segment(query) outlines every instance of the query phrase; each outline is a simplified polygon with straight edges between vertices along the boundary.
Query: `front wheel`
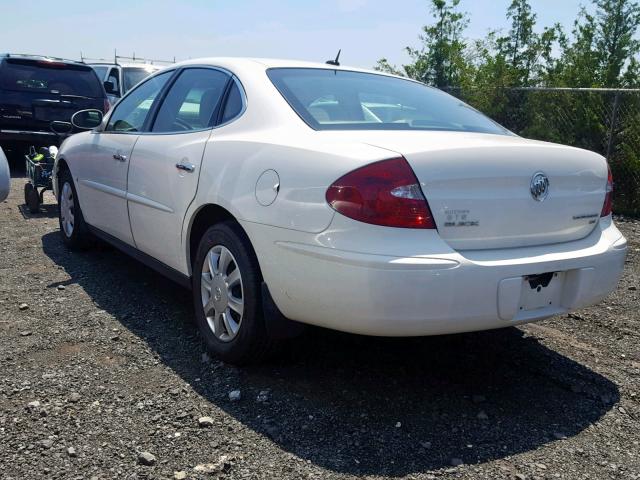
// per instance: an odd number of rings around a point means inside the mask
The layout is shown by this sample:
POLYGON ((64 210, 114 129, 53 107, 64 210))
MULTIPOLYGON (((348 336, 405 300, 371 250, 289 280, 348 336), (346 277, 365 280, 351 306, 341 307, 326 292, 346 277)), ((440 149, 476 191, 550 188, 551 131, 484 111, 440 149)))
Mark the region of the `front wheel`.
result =
POLYGON ((200 241, 195 260, 193 271, 193 298, 197 324, 208 348, 215 356, 228 363, 240 365, 259 362, 267 357, 275 346, 266 329, 262 309, 261 289, 262 279, 256 256, 247 236, 236 222, 224 222, 208 228, 200 241))
POLYGON ((61 174, 59 180, 58 213, 59 211, 59 225, 63 241, 67 247, 73 250, 85 248, 90 244, 91 239, 91 235, 85 222, 79 204, 77 194, 70 171, 64 169, 61 174))

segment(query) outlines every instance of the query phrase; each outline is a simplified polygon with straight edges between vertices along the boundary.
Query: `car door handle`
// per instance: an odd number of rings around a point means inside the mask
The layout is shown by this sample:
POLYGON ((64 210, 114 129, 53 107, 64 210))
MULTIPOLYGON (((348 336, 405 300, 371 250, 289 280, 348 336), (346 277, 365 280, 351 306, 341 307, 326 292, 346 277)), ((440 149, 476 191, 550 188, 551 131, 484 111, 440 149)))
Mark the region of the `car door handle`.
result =
POLYGON ((177 169, 189 172, 193 172, 195 169, 195 165, 188 163, 177 163, 176 166, 177 169))
POLYGON ((127 160, 127 157, 128 156, 117 153, 119 154, 113 154, 113 159, 124 162, 127 160))

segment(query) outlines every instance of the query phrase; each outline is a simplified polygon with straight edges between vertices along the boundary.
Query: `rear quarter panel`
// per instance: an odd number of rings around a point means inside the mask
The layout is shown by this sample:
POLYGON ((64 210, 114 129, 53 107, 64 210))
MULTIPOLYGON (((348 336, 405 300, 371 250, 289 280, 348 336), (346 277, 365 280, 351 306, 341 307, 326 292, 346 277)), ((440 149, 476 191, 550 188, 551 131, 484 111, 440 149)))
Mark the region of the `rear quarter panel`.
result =
POLYGON ((325 201, 326 191, 330 184, 349 171, 370 162, 387 158, 389 153, 373 147, 351 144, 321 144, 310 139, 293 142, 283 132, 271 132, 247 138, 240 134, 223 134, 214 132, 206 148, 196 201, 200 204, 213 203, 223 206, 241 220, 317 234, 327 228, 335 212, 325 201), (260 205, 256 197, 256 185, 260 176, 267 170, 275 170, 279 178, 279 189, 275 201, 267 206, 260 205))

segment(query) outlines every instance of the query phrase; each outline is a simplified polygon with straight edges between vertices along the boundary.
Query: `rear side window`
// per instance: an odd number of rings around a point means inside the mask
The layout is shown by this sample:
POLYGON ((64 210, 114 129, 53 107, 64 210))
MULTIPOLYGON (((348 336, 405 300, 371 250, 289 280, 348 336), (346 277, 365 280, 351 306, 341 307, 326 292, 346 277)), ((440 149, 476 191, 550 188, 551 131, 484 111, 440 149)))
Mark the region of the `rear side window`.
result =
POLYGON ((439 90, 405 79, 369 73, 327 69, 301 68, 277 68, 268 70, 268 76, 297 114, 315 130, 434 130, 476 132, 507 135, 508 131, 463 102, 439 90))
POLYGON ((152 129, 153 132, 176 132, 196 130, 212 127, 215 120, 214 115, 221 100, 230 77, 221 71, 212 69, 192 68, 183 71, 168 92, 159 110, 152 129))
POLYGON ((228 94, 223 114, 221 122, 226 123, 232 120, 236 117, 242 113, 243 107, 243 98, 241 93, 240 88, 235 80, 234 80, 230 88, 229 94, 228 94))
POLYGON ((39 61, 16 59, 6 59, 0 70, 0 88, 7 90, 40 93, 49 93, 65 95, 75 95, 94 98, 103 98, 104 95, 102 85, 93 69, 89 66, 68 64, 52 61, 39 61))

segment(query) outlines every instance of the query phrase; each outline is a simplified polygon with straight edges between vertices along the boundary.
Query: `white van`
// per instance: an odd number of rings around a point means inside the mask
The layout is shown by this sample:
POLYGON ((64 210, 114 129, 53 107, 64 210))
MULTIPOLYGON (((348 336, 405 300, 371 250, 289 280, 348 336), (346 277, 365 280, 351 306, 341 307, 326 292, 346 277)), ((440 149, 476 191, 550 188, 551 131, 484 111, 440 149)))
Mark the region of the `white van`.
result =
POLYGON ((105 90, 111 104, 115 104, 120 98, 134 86, 148 76, 163 67, 148 63, 132 63, 88 63, 96 72, 99 78, 104 84, 105 90))

